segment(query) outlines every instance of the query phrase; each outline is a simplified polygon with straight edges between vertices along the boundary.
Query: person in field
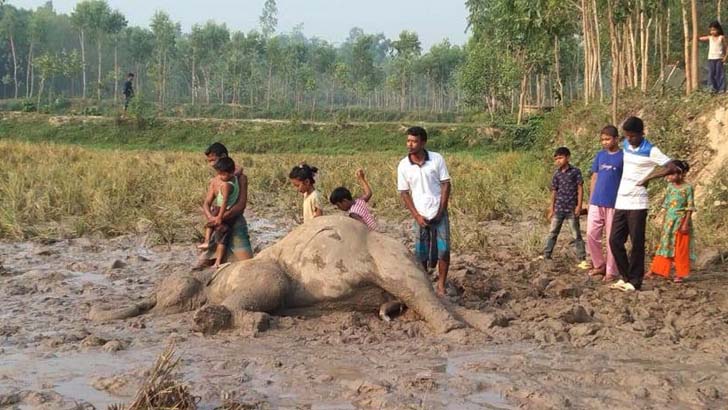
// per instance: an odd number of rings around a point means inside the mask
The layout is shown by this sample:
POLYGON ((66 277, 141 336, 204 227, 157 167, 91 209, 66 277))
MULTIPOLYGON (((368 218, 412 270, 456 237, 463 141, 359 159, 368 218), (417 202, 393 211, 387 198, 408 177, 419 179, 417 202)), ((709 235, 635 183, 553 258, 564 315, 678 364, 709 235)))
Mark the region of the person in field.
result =
POLYGON ((674 161, 678 171, 675 173, 667 176, 668 185, 663 203, 663 208, 666 212, 664 221, 662 225, 660 242, 651 265, 650 272, 646 275, 650 277, 656 275, 669 278, 671 269, 674 265, 675 271, 674 283, 681 283, 690 273, 691 261, 695 260, 695 251, 692 218, 692 214, 695 210, 693 186, 685 181, 685 176, 690 168, 686 161, 674 161))
POLYGON ((322 206, 321 195, 315 188, 315 181, 318 169, 307 164, 303 163, 294 167, 289 174, 289 179, 294 187, 303 197, 303 223, 309 222, 315 218, 323 215, 323 210, 322 206))
POLYGON ((332 204, 341 210, 345 212, 351 217, 358 220, 366 225, 370 231, 375 231, 377 226, 375 219, 371 213, 368 204, 373 194, 372 190, 363 170, 359 168, 356 172, 356 177, 363 190, 363 194, 354 200, 350 191, 345 187, 338 187, 332 191, 329 199, 332 204))
MULTIPOLYGON (((224 214, 222 220, 229 228, 226 246, 222 262, 227 262, 245 260, 253 257, 253 252, 250 240, 247 222, 243 214, 247 206, 248 188, 248 179, 241 167, 236 166, 233 175, 237 179, 239 192, 236 202, 224 214)), ((208 147, 204 152, 207 163, 213 169, 219 159, 229 157, 227 148, 221 143, 215 142, 208 147)), ((215 263, 216 242, 208 243, 207 250, 201 254, 194 269, 201 269, 215 263)), ((208 218, 207 223, 215 222, 212 218, 208 218)))
POLYGON ((209 250, 211 240, 215 242, 215 262, 213 266, 218 267, 222 264, 228 240, 228 235, 230 228, 223 220, 224 216, 235 204, 239 195, 239 190, 238 179, 234 176, 235 168, 235 163, 230 157, 224 157, 217 160, 213 167, 217 172, 216 177, 212 179, 204 202, 203 209, 205 216, 208 221, 213 220, 206 224, 205 242, 197 247, 202 250, 209 250))
POLYGON ((552 176, 551 187, 551 200, 548 212, 548 218, 550 222, 550 228, 543 251, 543 259, 550 260, 560 232, 564 222, 568 222, 573 237, 576 254, 579 261, 578 267, 582 269, 588 269, 589 265, 586 261, 586 253, 584 241, 582 237, 579 218, 581 214, 583 195, 583 179, 581 171, 576 167, 570 164, 571 151, 565 147, 559 147, 554 154, 554 161, 557 168, 552 176))
POLYGON ((409 154, 400 161, 397 170, 397 188, 406 207, 414 219, 415 243, 415 255, 426 270, 437 265, 438 275, 436 292, 440 296, 446 295, 446 282, 450 264, 450 230, 448 210, 451 188, 451 179, 444 158, 438 153, 426 150, 427 132, 423 127, 411 127, 406 132, 406 144, 409 154))
POLYGON ((600 131, 600 140, 603 150, 597 153, 591 168, 590 195, 587 222, 587 248, 591 257, 593 269, 588 273, 592 276, 604 275, 603 280, 607 282, 618 278, 618 270, 611 248, 607 242, 606 259, 602 249, 602 237, 605 230, 607 241, 610 236, 617 194, 623 170, 623 152, 619 146, 619 139, 617 127, 608 124, 600 131))
POLYGON ((725 92, 726 88, 724 65, 728 59, 728 42, 725 37, 721 24, 717 21, 712 21, 709 26, 709 35, 699 37, 699 41, 706 41, 709 43, 708 58, 709 83, 713 93, 718 93, 725 92))
POLYGON ((619 186, 609 242, 621 277, 611 288, 628 292, 640 290, 643 282, 645 265, 645 241, 646 223, 649 206, 649 198, 646 186, 650 180, 677 173, 677 168, 671 159, 644 137, 644 123, 639 117, 628 117, 621 126, 625 136, 623 144, 623 171, 619 186), (628 256, 625 244, 629 237, 631 244, 631 252, 628 256), (656 167, 663 168, 655 173, 656 167))

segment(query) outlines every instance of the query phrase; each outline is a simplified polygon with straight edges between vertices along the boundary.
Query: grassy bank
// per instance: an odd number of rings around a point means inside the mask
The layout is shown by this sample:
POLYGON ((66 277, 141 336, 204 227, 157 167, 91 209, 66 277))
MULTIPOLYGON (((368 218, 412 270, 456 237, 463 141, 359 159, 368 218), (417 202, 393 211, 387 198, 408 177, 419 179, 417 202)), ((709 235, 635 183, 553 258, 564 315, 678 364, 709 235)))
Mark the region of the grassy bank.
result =
MULTIPOLYGON (((102 148, 190 151, 200 152, 212 141, 223 141, 231 150, 249 153, 297 153, 346 154, 374 152, 402 153, 404 141, 403 134, 408 125, 397 123, 308 123, 296 121, 260 121, 205 119, 186 120, 161 118, 145 120, 141 125, 134 119, 117 119, 102 117, 57 117, 40 114, 3 113, 0 122, 0 138, 28 142, 43 142, 48 141, 102 148)), ((533 142, 524 137, 524 128, 506 124, 500 128, 488 126, 425 123, 431 138, 430 147, 435 150, 448 152, 461 151, 480 153, 503 150, 529 148, 533 142)))

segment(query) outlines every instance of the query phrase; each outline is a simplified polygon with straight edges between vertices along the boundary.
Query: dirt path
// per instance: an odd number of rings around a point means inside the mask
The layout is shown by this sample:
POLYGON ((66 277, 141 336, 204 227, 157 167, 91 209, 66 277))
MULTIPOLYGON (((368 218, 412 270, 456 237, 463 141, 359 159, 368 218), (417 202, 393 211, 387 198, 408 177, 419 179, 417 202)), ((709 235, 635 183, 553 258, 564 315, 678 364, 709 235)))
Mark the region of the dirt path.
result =
MULTIPOLYGON (((0 253, 0 409, 74 409, 77 403, 103 410, 109 403, 129 401, 155 357, 173 340, 183 361, 181 371, 205 409, 213 409, 227 393, 257 408, 308 409, 465 409, 554 408, 639 409, 650 408, 723 409, 728 403, 728 293, 726 273, 702 273, 680 287, 666 282, 647 282, 645 291, 635 294, 617 293, 569 268, 566 257, 552 266, 542 266, 508 252, 508 239, 490 245, 499 251, 486 255, 461 255, 455 258, 451 280, 461 294, 451 302, 492 313, 487 334, 468 329, 436 337, 411 312, 389 323, 380 321, 373 312, 319 312, 311 309, 273 318, 272 330, 254 335, 235 330, 208 337, 191 331, 191 313, 161 317, 149 315, 125 321, 97 323, 85 319, 92 304, 100 301, 124 303, 148 295, 162 276, 188 267, 194 259, 193 245, 148 247, 140 237, 123 237, 112 240, 74 239, 51 244, 1 243, 0 253)), ((285 233, 284 225, 252 217, 251 232, 260 247, 285 233)), ((522 231, 522 224, 502 228, 522 231)))

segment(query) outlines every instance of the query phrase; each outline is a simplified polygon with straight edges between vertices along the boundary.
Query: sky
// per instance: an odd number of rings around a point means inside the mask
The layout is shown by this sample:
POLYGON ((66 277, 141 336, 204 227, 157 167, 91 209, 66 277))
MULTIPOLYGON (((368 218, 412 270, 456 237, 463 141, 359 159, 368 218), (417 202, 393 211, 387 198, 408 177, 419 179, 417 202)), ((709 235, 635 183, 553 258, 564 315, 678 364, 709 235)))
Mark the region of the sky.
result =
MULTIPOLYGON (((307 37, 317 37, 335 43, 343 43, 352 27, 360 27, 367 33, 383 33, 390 38, 396 38, 401 30, 412 30, 418 32, 424 50, 446 38, 453 44, 464 44, 466 40, 467 10, 463 0, 278 0, 279 21, 278 32, 288 32, 303 22, 303 31, 307 37)), ((226 23, 229 28, 246 32, 258 27, 258 18, 266 0, 107 0, 110 6, 124 13, 131 25, 147 27, 154 12, 159 9, 169 13, 173 21, 180 22, 184 32, 189 32, 191 25, 212 20, 226 23)), ((77 2, 72 0, 52 0, 57 12, 70 13, 77 2)), ((9 0, 15 7, 34 8, 43 4, 46 0, 9 0)))

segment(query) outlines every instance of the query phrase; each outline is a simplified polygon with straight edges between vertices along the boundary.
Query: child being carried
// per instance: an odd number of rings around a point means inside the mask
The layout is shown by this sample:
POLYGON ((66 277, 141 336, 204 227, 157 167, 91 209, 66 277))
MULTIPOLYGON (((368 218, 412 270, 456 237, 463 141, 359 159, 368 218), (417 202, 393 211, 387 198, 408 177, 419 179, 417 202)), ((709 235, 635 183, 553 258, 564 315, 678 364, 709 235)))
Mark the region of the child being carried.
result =
POLYGON ((207 250, 212 242, 216 243, 215 263, 214 267, 219 267, 225 255, 225 250, 229 228, 223 221, 226 213, 237 201, 239 193, 238 179, 235 176, 235 163, 230 157, 224 157, 217 160, 213 166, 217 174, 211 181, 209 187, 203 206, 203 212, 207 221, 204 242, 197 247, 202 250, 207 250))

